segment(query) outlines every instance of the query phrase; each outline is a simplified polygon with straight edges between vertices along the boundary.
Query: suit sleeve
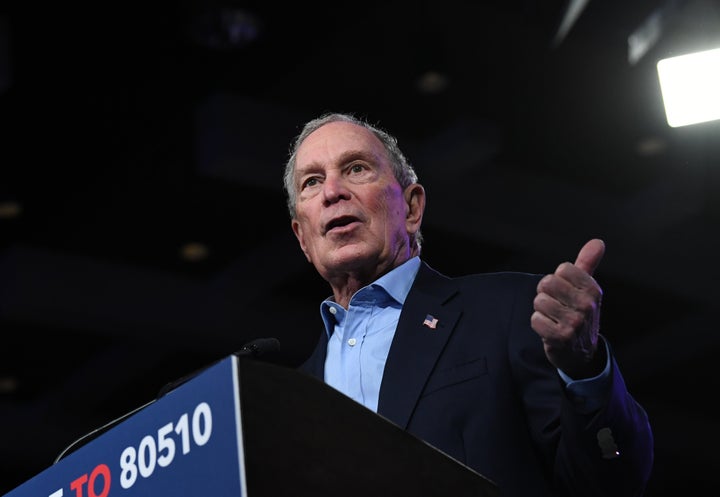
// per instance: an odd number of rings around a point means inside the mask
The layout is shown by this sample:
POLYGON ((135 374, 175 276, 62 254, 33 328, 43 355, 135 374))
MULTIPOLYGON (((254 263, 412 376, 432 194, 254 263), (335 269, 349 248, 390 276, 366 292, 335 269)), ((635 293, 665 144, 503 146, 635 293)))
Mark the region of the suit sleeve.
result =
POLYGON ((646 412, 628 391, 619 367, 610 347, 610 380, 597 408, 593 410, 584 409, 580 399, 574 398, 565 391, 565 385, 557 371, 546 358, 541 340, 530 326, 536 280, 532 280, 525 288, 517 292, 510 325, 508 350, 515 383, 524 407, 533 440, 546 463, 546 470, 559 495, 568 496, 619 497, 642 496, 652 467, 654 445, 652 432, 646 412))

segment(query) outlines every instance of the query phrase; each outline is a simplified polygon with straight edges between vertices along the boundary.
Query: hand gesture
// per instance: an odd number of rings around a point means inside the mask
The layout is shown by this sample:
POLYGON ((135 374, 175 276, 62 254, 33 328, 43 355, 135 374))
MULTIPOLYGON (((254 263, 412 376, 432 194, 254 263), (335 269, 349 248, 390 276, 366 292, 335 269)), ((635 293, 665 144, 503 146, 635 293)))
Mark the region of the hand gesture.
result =
POLYGON ((605 249, 604 241, 597 239, 593 239, 586 243, 579 252, 575 263, 565 262, 559 265, 555 272, 542 278, 537 287, 537 294, 534 300, 534 312, 531 317, 531 326, 542 339, 546 356, 553 365, 574 379, 588 378, 600 373, 605 363, 604 353, 596 354, 598 339, 602 290, 592 275, 603 257, 605 249))

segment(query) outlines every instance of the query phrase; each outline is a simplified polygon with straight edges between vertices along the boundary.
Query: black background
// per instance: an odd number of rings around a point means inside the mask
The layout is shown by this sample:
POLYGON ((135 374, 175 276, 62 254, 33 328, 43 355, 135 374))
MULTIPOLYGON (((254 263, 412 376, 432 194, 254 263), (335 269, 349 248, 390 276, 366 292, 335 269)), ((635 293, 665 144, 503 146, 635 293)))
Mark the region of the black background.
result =
POLYGON ((512 270, 546 273, 574 255, 589 237, 604 238, 608 251, 595 276, 604 288, 602 328, 616 352, 633 395, 646 407, 656 434, 656 462, 648 497, 685 494, 713 486, 719 459, 718 417, 711 407, 719 383, 714 364, 720 347, 717 336, 720 131, 717 122, 671 129, 665 121, 655 64, 662 57, 719 46, 720 9, 715 1, 590 1, 566 35, 554 43, 569 1, 476 2, 444 1, 285 4, 272 2, 187 2, 160 4, 109 3, 79 7, 6 2, 0 16, 0 206, 18 203, 20 216, 0 218, 0 401, 0 492, 8 491, 47 467, 74 439, 152 399, 163 385, 236 350, 253 337, 275 336, 283 343, 279 363, 295 366, 309 353, 320 327, 318 304, 330 291, 302 255, 291 232, 280 184, 288 146, 304 121, 328 109, 358 113, 395 133, 427 189, 424 258, 435 268, 450 275, 479 271, 512 270), (627 39, 659 14, 661 34, 638 61, 629 63, 627 39), (190 242, 204 243, 209 257, 193 262, 180 258, 181 247, 190 242), (439 91, 422 93, 417 82, 429 74, 441 74, 439 91), (223 13, 234 12, 234 36, 222 28, 223 13))

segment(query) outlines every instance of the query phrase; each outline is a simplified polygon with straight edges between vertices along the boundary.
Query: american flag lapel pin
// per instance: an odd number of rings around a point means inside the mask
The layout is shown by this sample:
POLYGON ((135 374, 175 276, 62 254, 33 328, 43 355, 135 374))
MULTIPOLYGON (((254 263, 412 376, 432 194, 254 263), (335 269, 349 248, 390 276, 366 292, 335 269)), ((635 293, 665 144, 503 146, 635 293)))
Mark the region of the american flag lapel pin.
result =
POLYGON ((424 318, 423 325, 426 326, 431 329, 436 329, 438 323, 438 319, 429 314, 424 318))

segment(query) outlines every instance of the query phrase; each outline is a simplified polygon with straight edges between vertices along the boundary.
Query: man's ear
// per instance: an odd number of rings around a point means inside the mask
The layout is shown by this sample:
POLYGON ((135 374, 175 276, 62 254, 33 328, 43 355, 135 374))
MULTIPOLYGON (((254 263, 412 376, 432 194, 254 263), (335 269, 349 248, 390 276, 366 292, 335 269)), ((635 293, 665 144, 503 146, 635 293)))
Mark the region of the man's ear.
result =
POLYGON ((300 222, 295 219, 291 219, 291 225, 292 229, 299 243, 301 249, 305 255, 307 260, 312 263, 312 260, 309 253, 308 254, 306 243, 305 245, 302 229, 300 222))
POLYGON ((408 233, 413 234, 417 233, 420 229, 424 212, 426 199, 424 187, 418 183, 414 183, 406 187, 404 194, 405 201, 408 207, 406 218, 406 229, 408 233))

